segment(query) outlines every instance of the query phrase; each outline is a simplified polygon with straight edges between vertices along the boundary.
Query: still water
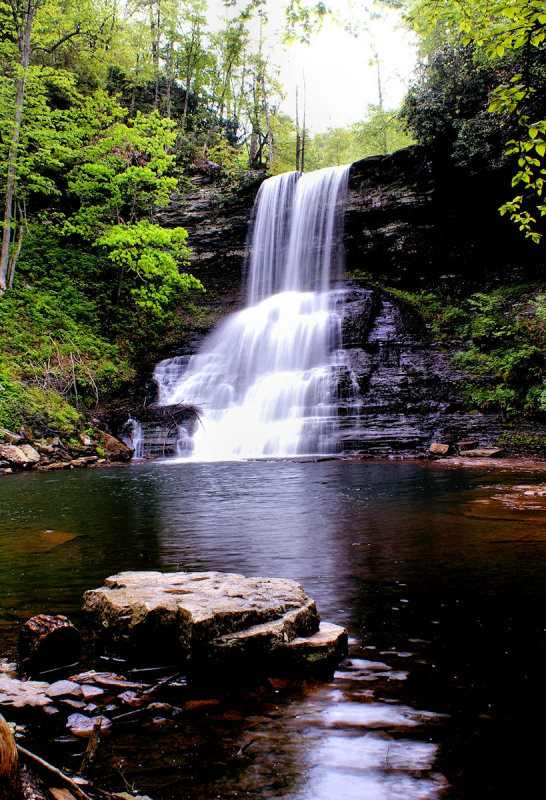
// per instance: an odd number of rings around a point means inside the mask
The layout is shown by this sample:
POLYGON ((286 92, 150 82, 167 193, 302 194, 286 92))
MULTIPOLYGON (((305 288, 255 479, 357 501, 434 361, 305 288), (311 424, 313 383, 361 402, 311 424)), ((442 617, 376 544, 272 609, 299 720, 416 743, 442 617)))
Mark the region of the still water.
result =
MULTIPOLYGON (((412 800, 527 797, 536 778, 542 785, 546 569, 546 502, 513 486, 544 483, 544 475, 476 469, 462 471, 422 463, 325 461, 317 463, 273 462, 146 464, 125 468, 9 476, 0 482, 0 657, 14 654, 19 624, 36 612, 66 613, 78 624, 82 591, 102 584, 105 577, 123 569, 220 570, 297 579, 315 600, 323 619, 346 625, 352 638, 350 656, 329 683, 273 684, 220 696, 212 685, 182 722, 112 734, 102 745, 102 778, 104 787, 137 790, 158 800, 206 800, 241 797, 272 800, 412 800)), ((66 765, 78 769, 82 741, 56 746, 66 765)))

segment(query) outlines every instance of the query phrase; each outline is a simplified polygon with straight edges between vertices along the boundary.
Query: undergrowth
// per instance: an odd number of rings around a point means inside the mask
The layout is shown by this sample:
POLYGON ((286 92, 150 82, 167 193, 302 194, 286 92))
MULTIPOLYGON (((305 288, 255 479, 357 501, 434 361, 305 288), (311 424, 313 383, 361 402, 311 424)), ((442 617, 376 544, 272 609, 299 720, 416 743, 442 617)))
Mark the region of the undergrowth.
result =
POLYGON ((425 292, 413 293, 387 288, 390 294, 414 307, 429 325, 432 334, 440 341, 459 341, 458 349, 453 359, 455 364, 469 376, 465 391, 465 403, 468 410, 482 410, 497 411, 512 420, 521 415, 543 415, 546 411, 546 290, 537 284, 526 284, 500 287, 488 292, 478 292, 462 300, 456 300, 425 292))
POLYGON ((124 305, 115 306, 112 296, 112 265, 94 252, 83 250, 52 235, 44 238, 29 237, 19 259, 15 287, 0 298, 0 426, 17 431, 22 424, 31 428, 35 435, 46 436, 56 434, 71 436, 84 428, 86 414, 120 393, 135 373, 134 365, 169 327, 177 324, 173 314, 160 321, 136 314, 124 305))

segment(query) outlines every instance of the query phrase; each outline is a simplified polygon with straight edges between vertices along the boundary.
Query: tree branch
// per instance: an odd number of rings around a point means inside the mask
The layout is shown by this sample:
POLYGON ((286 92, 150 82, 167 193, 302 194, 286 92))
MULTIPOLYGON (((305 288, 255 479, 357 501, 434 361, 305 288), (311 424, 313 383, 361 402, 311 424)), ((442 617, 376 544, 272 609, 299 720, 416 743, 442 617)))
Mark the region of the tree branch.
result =
POLYGON ((79 24, 78 24, 75 30, 67 34, 57 41, 53 46, 49 48, 37 46, 34 46, 31 51, 33 53, 40 50, 45 52, 49 54, 53 53, 60 45, 74 37, 83 33, 83 32, 79 24))

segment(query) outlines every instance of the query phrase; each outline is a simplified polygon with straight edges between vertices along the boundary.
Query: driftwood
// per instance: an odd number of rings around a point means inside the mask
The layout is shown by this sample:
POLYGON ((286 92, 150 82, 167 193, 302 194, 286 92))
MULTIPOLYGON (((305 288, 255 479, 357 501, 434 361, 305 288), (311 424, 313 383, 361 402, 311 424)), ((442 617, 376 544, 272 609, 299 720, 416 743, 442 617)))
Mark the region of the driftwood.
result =
POLYGON ((176 426, 193 418, 199 419, 202 413, 201 409, 193 405, 180 403, 178 404, 166 405, 152 404, 148 406, 142 406, 135 409, 131 412, 132 416, 142 422, 159 422, 176 426))
POLYGON ((12 732, 4 718, 0 714, 0 800, 12 800, 18 795, 18 759, 16 743, 12 732))
POLYGON ((61 615, 53 616, 41 614, 30 619, 24 624, 20 632, 18 644, 19 657, 23 668, 28 671, 35 673, 78 662, 81 650, 81 636, 79 632, 66 617, 61 615))

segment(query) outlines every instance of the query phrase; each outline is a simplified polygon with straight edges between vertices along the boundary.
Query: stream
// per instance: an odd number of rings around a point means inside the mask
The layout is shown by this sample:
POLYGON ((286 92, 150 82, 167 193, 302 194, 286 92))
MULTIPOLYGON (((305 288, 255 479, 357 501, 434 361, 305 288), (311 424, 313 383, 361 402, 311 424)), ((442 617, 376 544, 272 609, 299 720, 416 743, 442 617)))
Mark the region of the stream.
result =
MULTIPOLYGON (((347 626, 351 638, 350 653, 330 683, 281 681, 220 693, 215 686, 205 687, 181 722, 116 732, 103 740, 99 780, 107 789, 136 790, 157 800, 207 800, 237 797, 296 800, 410 800, 520 797, 541 773, 539 730, 542 722, 546 577, 546 500, 512 489, 516 485, 541 483, 542 475, 481 468, 458 470, 422 462, 325 460, 320 462, 150 463, 112 469, 16 475, 0 481, 0 657, 14 657, 19 626, 34 613, 65 613, 79 624, 82 591, 101 585, 106 576, 125 569, 218 570, 297 579, 315 600, 323 619, 347 626)), ((76 770, 85 744, 64 733, 57 740, 33 747, 76 770)))

